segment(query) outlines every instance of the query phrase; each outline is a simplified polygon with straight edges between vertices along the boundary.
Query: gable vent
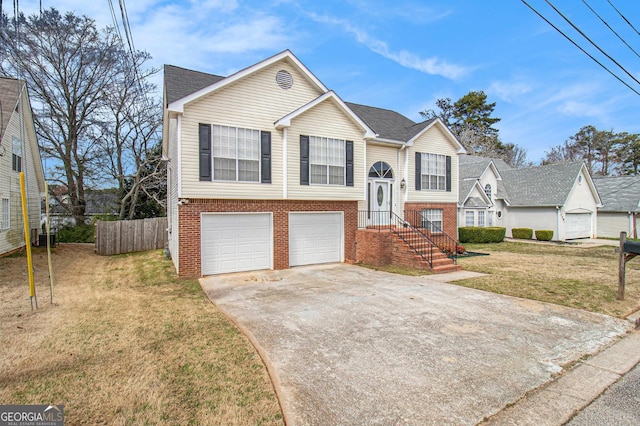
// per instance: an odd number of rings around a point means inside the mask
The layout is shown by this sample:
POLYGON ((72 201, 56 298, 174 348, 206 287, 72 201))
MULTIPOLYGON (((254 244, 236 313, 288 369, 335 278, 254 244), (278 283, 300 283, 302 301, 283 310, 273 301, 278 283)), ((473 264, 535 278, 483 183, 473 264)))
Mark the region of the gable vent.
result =
POLYGON ((293 85, 293 78, 291 74, 287 71, 285 70, 281 70, 277 72, 276 77, 276 81, 279 87, 285 90, 290 89, 293 85))

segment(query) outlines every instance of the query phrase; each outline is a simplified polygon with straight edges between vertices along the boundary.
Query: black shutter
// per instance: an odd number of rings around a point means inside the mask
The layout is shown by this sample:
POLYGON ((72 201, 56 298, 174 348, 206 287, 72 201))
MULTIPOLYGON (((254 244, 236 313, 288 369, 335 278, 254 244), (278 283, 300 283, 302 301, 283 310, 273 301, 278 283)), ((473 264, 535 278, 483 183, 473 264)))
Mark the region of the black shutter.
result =
POLYGON ((353 155, 353 141, 346 141, 346 147, 345 145, 346 153, 346 186, 354 186, 354 178, 353 155))
POLYGON ((261 134, 261 183, 271 183, 271 132, 262 131, 261 134))
POLYGON ((447 192, 451 192, 451 156, 446 156, 446 190, 447 192))
POLYGON ((211 126, 208 124, 199 124, 199 171, 200 181, 212 181, 212 176, 211 171, 212 167, 211 148, 211 126))
POLYGON ((300 185, 309 185, 309 136, 300 135, 300 185))
POLYGON ((421 190, 421 153, 416 151, 415 156, 415 190, 421 190))

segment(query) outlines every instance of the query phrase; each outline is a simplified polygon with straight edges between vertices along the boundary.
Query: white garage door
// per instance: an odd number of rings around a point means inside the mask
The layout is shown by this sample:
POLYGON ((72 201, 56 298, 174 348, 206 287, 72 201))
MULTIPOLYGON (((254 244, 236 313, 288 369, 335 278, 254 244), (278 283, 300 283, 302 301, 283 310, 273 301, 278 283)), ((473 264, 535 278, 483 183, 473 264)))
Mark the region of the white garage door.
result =
POLYGON ((343 214, 339 212, 329 213, 289 213, 289 262, 290 266, 337 262, 343 261, 343 214))
POLYGON ((566 213, 565 234, 565 239, 587 238, 591 238, 591 214, 587 213, 566 213))
POLYGON ((207 275, 234 272, 268 269, 272 268, 272 219, 271 214, 267 213, 246 214, 242 213, 220 214, 205 214, 201 218, 201 261, 202 275, 207 275))

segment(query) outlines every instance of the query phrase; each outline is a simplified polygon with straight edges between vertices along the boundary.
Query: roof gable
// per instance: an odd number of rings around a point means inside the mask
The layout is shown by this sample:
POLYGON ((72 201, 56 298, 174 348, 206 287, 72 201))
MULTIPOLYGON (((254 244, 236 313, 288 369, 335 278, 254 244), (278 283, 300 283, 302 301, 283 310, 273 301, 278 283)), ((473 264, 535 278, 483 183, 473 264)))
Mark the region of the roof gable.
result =
POLYGON ((333 100, 343 111, 348 116, 357 124, 361 127, 365 134, 363 138, 368 139, 376 137, 375 132, 357 115, 345 104, 335 92, 329 91, 278 120, 274 124, 277 129, 291 126, 291 120, 307 111, 312 109, 319 104, 328 100, 333 100))
MULTIPOLYGON (((287 50, 280 53, 222 79, 216 81, 202 88, 195 90, 187 95, 168 103, 167 106, 169 110, 177 112, 184 112, 184 105, 208 95, 213 92, 225 87, 249 76, 275 63, 282 61, 288 61, 298 68, 302 73, 320 92, 324 93, 329 90, 295 57, 291 51, 287 50)), ((175 91, 174 89, 166 88, 167 92, 175 91)), ((165 86, 167 82, 165 78, 165 86)))
POLYGON ((459 205, 469 207, 484 207, 491 206, 492 202, 485 192, 481 185, 477 179, 472 179, 465 180, 459 179, 459 205), (480 197, 471 197, 475 189, 479 193, 480 197), (481 200, 481 203, 477 202, 481 200))
POLYGON ((425 125, 412 136, 406 143, 411 146, 418 138, 434 127, 438 127, 444 134, 446 138, 457 150, 457 154, 466 154, 466 150, 463 146, 448 128, 444 124, 439 118, 436 118, 423 123, 425 125))

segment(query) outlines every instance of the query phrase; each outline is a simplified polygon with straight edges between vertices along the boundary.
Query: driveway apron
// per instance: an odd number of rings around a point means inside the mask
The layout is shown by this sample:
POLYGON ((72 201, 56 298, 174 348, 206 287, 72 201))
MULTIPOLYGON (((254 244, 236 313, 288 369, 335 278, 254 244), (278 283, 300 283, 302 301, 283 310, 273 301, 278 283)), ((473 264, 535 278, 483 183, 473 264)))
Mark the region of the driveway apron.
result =
POLYGON ((429 276, 409 277, 342 264, 300 267, 281 271, 266 271, 201 278, 201 285, 211 300, 245 332, 265 360, 280 399, 287 425, 325 425, 329 424, 374 425, 476 424, 552 378, 564 365, 596 351, 631 329, 628 322, 600 314, 475 290, 430 280, 429 276))

